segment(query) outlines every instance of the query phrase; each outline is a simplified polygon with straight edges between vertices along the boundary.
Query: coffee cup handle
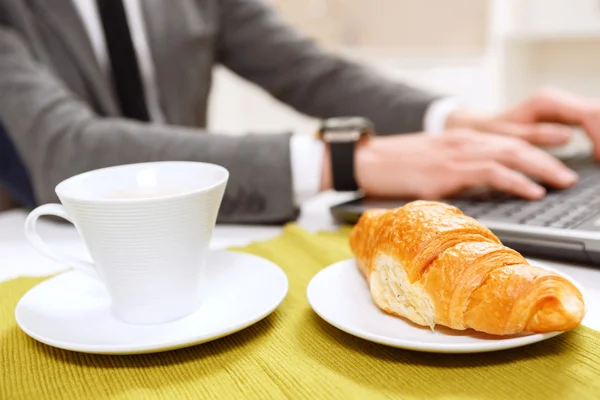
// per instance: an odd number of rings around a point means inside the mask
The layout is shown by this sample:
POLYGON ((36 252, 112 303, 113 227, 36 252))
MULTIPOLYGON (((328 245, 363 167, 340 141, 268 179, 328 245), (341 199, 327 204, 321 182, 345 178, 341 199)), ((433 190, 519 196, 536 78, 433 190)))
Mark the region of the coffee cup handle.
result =
POLYGON ((62 254, 56 251, 42 239, 36 229, 36 224, 38 219, 43 216, 54 216, 62 218, 73 224, 64 207, 59 204, 47 204, 38 207, 31 212, 26 219, 25 224, 25 233, 26 237, 31 244, 39 253, 52 260, 63 265, 73 267, 86 274, 95 278, 98 278, 94 264, 85 260, 66 254, 62 254))

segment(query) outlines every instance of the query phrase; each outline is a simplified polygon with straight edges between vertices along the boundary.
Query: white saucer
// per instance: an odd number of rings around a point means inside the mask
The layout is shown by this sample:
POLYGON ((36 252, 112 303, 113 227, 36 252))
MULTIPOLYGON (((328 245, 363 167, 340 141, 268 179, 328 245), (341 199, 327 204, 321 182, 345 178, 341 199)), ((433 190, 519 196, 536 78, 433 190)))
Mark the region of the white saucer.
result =
POLYGON ((210 284, 205 285, 203 303, 195 313, 182 319, 159 325, 137 325, 125 323, 115 318, 110 309, 110 302, 107 292, 100 283, 76 271, 68 272, 43 282, 30 290, 19 302, 15 312, 17 323, 24 332, 36 340, 54 347, 81 352, 105 354, 129 354, 158 352, 190 346, 213 340, 241 330, 257 322, 274 311, 286 296, 288 289, 288 279, 279 267, 267 260, 243 253, 218 251, 209 253, 205 277, 210 284))
MULTIPOLYGON (((435 331, 412 323, 402 318, 390 315, 380 310, 373 301, 366 281, 358 269, 353 258, 329 266, 314 276, 307 288, 308 301, 315 312, 326 321, 337 328, 350 334, 380 344, 411 350, 444 353, 468 353, 492 351, 517 347, 541 341, 558 335, 562 332, 556 332, 505 337, 495 336, 470 330, 466 331, 459 331, 436 325, 435 331)), ((583 289, 572 279, 553 269, 535 262, 539 266, 560 274, 571 280, 585 296, 583 289)))

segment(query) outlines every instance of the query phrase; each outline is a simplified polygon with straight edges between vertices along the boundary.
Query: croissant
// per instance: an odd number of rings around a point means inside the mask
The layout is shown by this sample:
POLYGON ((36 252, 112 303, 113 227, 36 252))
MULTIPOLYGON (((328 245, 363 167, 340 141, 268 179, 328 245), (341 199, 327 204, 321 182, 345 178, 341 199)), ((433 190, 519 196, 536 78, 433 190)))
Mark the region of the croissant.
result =
POLYGON ((357 259, 358 267, 368 282, 371 294, 377 306, 388 313, 406 318, 417 324, 432 327, 441 325, 460 330, 471 329, 497 335, 541 332, 564 331, 572 329, 581 323, 585 310, 582 294, 570 281, 555 273, 529 264, 525 258, 517 252, 503 245, 493 233, 479 222, 465 215, 458 208, 438 202, 415 201, 393 210, 372 210, 365 212, 351 232, 350 246, 357 259))

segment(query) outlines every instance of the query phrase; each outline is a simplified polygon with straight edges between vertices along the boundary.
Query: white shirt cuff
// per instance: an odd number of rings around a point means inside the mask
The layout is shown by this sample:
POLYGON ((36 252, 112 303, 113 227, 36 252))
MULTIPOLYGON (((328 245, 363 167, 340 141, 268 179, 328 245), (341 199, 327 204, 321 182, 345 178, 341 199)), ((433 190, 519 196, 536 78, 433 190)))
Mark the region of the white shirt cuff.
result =
POLYGON ((445 130, 446 122, 449 115, 461 106, 457 98, 447 97, 436 100, 430 104, 425 114, 423 126, 426 133, 434 135, 439 135, 445 130))
POLYGON ((295 205, 299 206, 305 201, 319 193, 321 184, 322 166, 323 161, 324 145, 321 141, 309 136, 299 135, 292 135, 290 142, 291 166, 293 185, 293 190, 295 205))

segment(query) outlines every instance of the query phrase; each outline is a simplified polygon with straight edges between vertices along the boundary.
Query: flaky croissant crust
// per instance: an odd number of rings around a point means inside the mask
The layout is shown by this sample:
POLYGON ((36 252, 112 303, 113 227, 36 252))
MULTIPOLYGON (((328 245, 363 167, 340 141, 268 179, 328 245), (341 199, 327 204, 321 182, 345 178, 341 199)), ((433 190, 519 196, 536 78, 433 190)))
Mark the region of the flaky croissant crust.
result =
POLYGON ((438 202, 416 201, 394 210, 374 210, 366 212, 351 232, 350 246, 356 256, 359 268, 368 281, 374 302, 386 312, 407 318, 416 323, 433 327, 438 324, 461 330, 470 328, 489 333, 502 335, 533 332, 566 331, 580 324, 585 312, 582 294, 570 281, 555 273, 532 265, 516 251, 502 245, 497 237, 483 225, 454 207, 438 202))

